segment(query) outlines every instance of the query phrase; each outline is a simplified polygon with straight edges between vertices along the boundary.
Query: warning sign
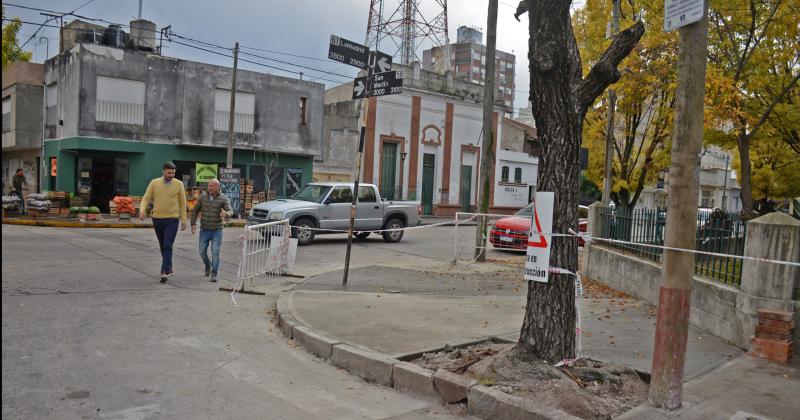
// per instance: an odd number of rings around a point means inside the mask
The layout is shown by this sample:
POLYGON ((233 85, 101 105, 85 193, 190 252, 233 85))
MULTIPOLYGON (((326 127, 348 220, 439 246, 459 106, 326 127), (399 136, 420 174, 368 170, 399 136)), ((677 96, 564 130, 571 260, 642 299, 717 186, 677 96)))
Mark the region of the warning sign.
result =
POLYGON ((554 196, 554 192, 537 192, 534 197, 533 208, 529 233, 524 276, 526 280, 548 283, 550 252, 550 235, 552 232, 552 227, 554 196))

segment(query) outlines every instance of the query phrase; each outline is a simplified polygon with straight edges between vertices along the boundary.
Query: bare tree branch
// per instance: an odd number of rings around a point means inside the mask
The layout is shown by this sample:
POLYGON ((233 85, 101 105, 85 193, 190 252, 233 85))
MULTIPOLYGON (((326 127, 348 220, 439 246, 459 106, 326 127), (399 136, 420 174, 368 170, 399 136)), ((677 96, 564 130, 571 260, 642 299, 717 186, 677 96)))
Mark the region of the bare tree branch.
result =
POLYGON ((643 35, 645 30, 643 22, 639 21, 627 29, 617 34, 614 38, 611 44, 592 68, 586 78, 581 81, 577 87, 577 91, 581 115, 585 113, 595 100, 609 85, 614 83, 619 80, 620 74, 617 67, 622 60, 627 57, 643 35))

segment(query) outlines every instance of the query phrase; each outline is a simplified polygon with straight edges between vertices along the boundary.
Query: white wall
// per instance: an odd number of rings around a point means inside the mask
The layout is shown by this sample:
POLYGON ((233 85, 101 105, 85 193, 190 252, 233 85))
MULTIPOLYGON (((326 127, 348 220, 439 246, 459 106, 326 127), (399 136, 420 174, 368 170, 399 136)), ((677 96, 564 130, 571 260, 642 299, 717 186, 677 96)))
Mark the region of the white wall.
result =
POLYGON ((498 207, 510 207, 521 208, 528 204, 529 192, 529 186, 536 186, 538 166, 538 159, 525 153, 502 150, 497 150, 497 163, 495 166, 495 186, 494 205, 498 207), (502 170, 503 166, 509 166, 509 182, 502 182, 502 170), (522 168, 522 176, 521 183, 517 184, 515 181, 515 168, 522 168))

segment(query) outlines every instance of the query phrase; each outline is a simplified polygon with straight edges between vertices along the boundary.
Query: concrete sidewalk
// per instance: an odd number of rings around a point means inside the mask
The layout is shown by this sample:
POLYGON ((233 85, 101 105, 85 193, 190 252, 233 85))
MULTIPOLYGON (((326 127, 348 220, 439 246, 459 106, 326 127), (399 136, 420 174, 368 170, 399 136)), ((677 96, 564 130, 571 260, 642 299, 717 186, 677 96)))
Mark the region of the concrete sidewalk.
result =
MULTIPOLYGON (((513 342, 517 341, 524 314, 527 286, 513 270, 493 274, 435 273, 384 267, 365 267, 352 270, 346 291, 341 286, 341 272, 337 271, 309 279, 295 287, 285 298, 289 311, 300 323, 316 332, 343 342, 371 349, 398 358, 408 355, 493 337, 513 342)), ((655 324, 654 308, 640 301, 623 298, 582 298, 581 303, 583 337, 582 342, 583 356, 625 365, 650 372, 655 324)), ((741 354, 741 350, 713 336, 691 328, 688 346, 687 377, 699 375, 741 354)))
POLYGON ((626 420, 650 419, 655 420, 680 419, 727 419, 736 420, 797 419, 800 415, 800 369, 796 362, 792 365, 785 365, 743 355, 726 363, 717 369, 707 374, 689 381, 684 386, 683 407, 673 412, 653 409, 647 402, 619 417, 626 420))
MULTIPOLYGON (((280 296, 278 306, 281 313, 281 304, 291 317, 309 333, 329 338, 331 343, 342 343, 402 360, 421 353, 493 338, 513 342, 517 340, 524 313, 527 288, 514 269, 494 273, 434 272, 377 266, 369 266, 351 270, 348 288, 341 287, 341 272, 337 271, 310 278, 280 296)), ((795 419, 800 411, 800 370, 797 363, 787 366, 752 358, 720 339, 690 327, 686 366, 683 408, 670 413, 654 409, 646 402, 620 417, 626 419, 795 419)), ((581 298, 582 356, 632 367, 641 371, 650 372, 655 328, 655 308, 635 299, 600 296, 581 298)))

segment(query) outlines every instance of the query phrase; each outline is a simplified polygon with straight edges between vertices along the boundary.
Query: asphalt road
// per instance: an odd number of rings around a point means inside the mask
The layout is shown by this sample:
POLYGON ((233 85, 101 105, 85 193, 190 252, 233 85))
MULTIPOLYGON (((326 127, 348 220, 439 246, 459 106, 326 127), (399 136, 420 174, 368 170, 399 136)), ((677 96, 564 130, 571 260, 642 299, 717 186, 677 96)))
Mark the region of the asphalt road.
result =
MULTIPOLYGON (((4 418, 129 419, 159 418, 182 419, 256 418, 263 419, 423 419, 462 418, 458 407, 445 407, 367 383, 320 361, 284 338, 272 322, 272 311, 277 294, 301 280, 282 277, 258 282, 251 286, 268 294, 264 296, 240 295, 234 307, 229 296, 203 277, 194 237, 187 232, 180 233, 176 242, 175 275, 166 285, 158 282, 160 260, 154 235, 149 229, 60 229, 3 225, 2 234, 2 414, 4 418)), ((400 244, 387 244, 376 238, 357 243, 353 250, 353 266, 446 267, 453 258, 452 228, 440 227, 409 232, 400 244)), ((295 273, 310 276, 342 268, 345 242, 342 236, 326 236, 312 246, 299 248, 295 273)), ((220 285, 234 277, 239 254, 236 242, 240 229, 226 229, 220 285)), ((471 241, 472 233, 464 228, 465 245, 471 241)), ((491 254, 506 257, 516 254, 491 254)))

